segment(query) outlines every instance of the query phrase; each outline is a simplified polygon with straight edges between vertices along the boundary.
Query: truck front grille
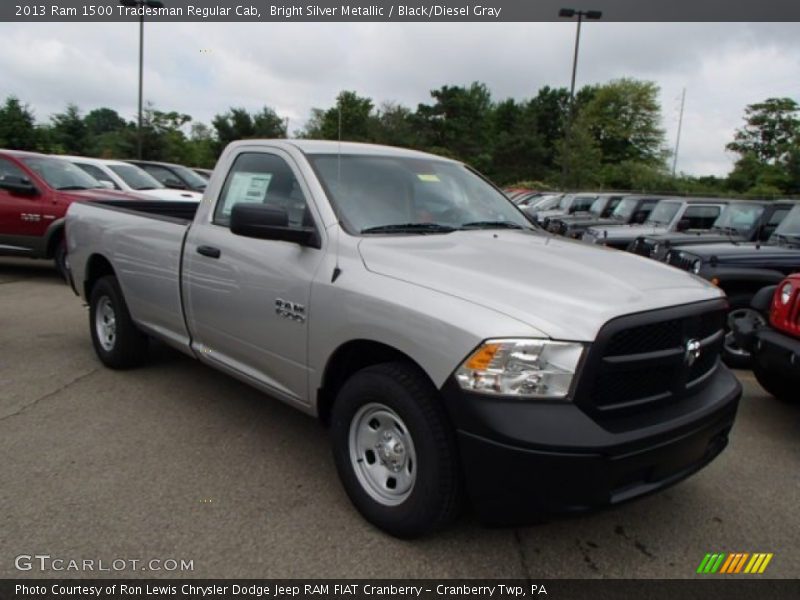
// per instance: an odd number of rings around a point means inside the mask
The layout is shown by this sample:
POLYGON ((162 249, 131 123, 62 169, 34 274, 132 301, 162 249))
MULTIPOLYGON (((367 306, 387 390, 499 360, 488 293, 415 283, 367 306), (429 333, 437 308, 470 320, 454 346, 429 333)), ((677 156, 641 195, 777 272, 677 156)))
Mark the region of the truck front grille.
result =
POLYGON ((575 402, 587 412, 600 418, 634 413, 679 402, 702 388, 718 365, 724 334, 726 302, 721 300, 625 316, 608 322, 601 330, 587 357, 575 395, 575 402))

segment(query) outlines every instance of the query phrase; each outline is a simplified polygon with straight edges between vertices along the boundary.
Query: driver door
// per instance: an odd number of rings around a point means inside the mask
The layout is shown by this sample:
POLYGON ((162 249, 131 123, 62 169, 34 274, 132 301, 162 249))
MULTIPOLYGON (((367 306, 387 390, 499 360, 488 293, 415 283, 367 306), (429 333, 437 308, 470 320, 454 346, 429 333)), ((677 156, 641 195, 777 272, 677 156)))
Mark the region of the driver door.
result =
POLYGON ((307 348, 309 301, 312 281, 323 256, 322 250, 303 246, 291 242, 249 238, 233 234, 229 227, 231 208, 238 203, 259 203, 288 211, 289 226, 314 226, 308 203, 308 189, 290 157, 281 151, 243 150, 234 160, 209 222, 193 224, 186 242, 184 270, 187 314, 196 352, 203 358, 249 379, 282 398, 303 405, 308 403, 307 376, 307 348))

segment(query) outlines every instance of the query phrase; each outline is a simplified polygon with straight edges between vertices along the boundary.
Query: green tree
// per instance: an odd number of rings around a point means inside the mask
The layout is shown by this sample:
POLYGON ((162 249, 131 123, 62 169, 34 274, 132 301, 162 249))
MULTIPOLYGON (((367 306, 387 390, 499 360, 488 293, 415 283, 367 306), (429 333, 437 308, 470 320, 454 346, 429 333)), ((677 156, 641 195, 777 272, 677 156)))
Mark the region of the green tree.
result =
POLYGON ((734 140, 725 147, 739 155, 734 167, 728 178, 728 184, 731 189, 752 195, 771 195, 781 193, 796 193, 800 188, 800 119, 798 115, 800 108, 796 102, 789 98, 770 98, 762 102, 749 105, 745 109, 745 126, 735 132, 734 140))
POLYGON ((59 153, 83 155, 87 153, 88 147, 88 134, 86 125, 77 105, 69 103, 63 113, 57 113, 51 117, 52 126, 50 132, 51 140, 54 145, 53 150, 59 153))
POLYGON ((800 135, 800 119, 798 115, 800 107, 792 98, 769 98, 763 102, 752 104, 745 108, 745 126, 735 133, 734 140, 725 147, 741 155, 753 155, 761 162, 767 164, 775 164, 785 160, 791 149, 797 146, 800 135))
POLYGON ((665 164, 665 131, 660 127, 661 115, 658 99, 659 88, 655 83, 624 78, 596 87, 591 98, 580 110, 581 121, 595 140, 601 152, 603 164, 615 164, 627 161, 646 164, 656 167, 665 164))
POLYGON ((315 139, 337 140, 340 136, 341 125, 341 140, 367 142, 372 141, 375 133, 373 107, 371 98, 359 96, 355 91, 342 91, 337 97, 335 105, 327 110, 315 108, 301 135, 303 138, 315 139))
POLYGON ((0 147, 9 149, 28 150, 37 150, 38 138, 34 123, 34 116, 28 105, 24 105, 14 96, 9 96, 0 110, 0 147))
POLYGON ((431 105, 419 104, 416 115, 425 144, 431 151, 442 153, 444 151, 471 164, 483 172, 491 168, 490 132, 492 105, 491 95, 485 84, 474 82, 469 87, 457 86, 444 86, 440 89, 431 91, 431 95, 435 102, 431 105))
POLYGON ((245 108, 237 108, 231 107, 227 113, 216 115, 211 122, 216 133, 217 145, 216 150, 219 154, 231 142, 242 139, 265 138, 287 138, 286 123, 272 108, 266 107, 252 116, 245 108))
POLYGON ((586 117, 580 113, 575 119, 563 138, 556 142, 554 164, 562 170, 562 186, 568 189, 583 189, 599 185, 602 180, 601 172, 602 152, 599 144, 592 134, 589 124, 585 122, 586 117))

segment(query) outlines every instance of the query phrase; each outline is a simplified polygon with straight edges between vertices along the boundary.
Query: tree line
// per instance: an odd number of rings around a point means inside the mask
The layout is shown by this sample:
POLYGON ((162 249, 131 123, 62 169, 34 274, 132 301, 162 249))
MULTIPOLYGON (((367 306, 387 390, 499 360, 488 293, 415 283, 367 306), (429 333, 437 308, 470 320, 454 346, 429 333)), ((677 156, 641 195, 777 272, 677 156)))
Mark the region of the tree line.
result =
MULTIPOLYGON (((419 149, 465 161, 501 185, 525 182, 537 186, 570 189, 617 189, 720 194, 733 193, 762 196, 800 194, 800 106, 791 98, 771 98, 745 108, 744 124, 725 148, 739 156, 728 177, 671 176, 668 165, 671 154, 663 130, 658 86, 651 82, 625 78, 581 88, 571 102, 568 89, 543 86, 532 99, 494 100, 486 85, 476 82, 466 86, 444 86, 430 92, 431 100, 412 109, 393 102, 378 103, 353 91, 342 91, 329 108, 314 108, 303 129, 294 132, 295 137, 380 143, 419 149)), ((55 153, 130 159, 137 153, 137 124, 107 106, 85 112, 73 104, 39 124, 29 106, 11 95, 0 108, 0 147, 55 153)), ((142 157, 210 168, 229 141, 250 138, 287 138, 287 122, 268 106, 254 113, 235 107, 213 117, 209 126, 179 111, 163 111, 148 103, 143 111, 142 157)))

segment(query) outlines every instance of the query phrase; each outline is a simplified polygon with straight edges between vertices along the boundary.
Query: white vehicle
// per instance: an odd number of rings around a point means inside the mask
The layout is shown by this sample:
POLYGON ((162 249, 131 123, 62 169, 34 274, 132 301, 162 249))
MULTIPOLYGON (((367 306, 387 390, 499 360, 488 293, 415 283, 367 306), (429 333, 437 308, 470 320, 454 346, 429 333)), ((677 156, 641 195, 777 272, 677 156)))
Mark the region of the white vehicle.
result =
POLYGON ((59 156, 76 165, 110 189, 137 192, 158 199, 170 201, 191 201, 196 202, 202 200, 202 193, 186 190, 177 190, 168 188, 145 171, 139 167, 126 162, 75 156, 59 156))

